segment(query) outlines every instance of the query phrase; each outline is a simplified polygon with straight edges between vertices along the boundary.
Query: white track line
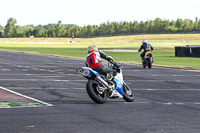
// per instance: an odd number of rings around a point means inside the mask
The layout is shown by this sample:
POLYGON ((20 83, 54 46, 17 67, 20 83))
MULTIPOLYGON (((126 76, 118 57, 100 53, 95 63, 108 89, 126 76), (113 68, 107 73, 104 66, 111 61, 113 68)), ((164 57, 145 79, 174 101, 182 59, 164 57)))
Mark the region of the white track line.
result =
POLYGON ((153 74, 155 75, 151 75, 149 76, 160 77, 189 77, 200 76, 200 75, 157 75, 153 74))
POLYGON ((138 102, 134 101, 134 102, 129 103, 131 102, 124 102, 124 104, 152 104, 152 103, 166 105, 168 106, 173 105, 200 105, 200 103, 198 102, 152 102, 154 101, 150 102, 138 102))
POLYGON ((200 91, 200 89, 134 89, 132 90, 143 91, 200 91))
POLYGON ((144 80, 146 79, 142 80, 133 80, 135 79, 131 80, 129 79, 124 81, 131 82, 132 80, 133 84, 135 82, 139 82, 143 81, 148 82, 173 82, 182 83, 180 82, 189 83, 197 83, 195 82, 199 83, 200 81, 198 79, 189 81, 190 80, 184 79, 186 80, 157 80, 159 79, 155 80, 157 79, 149 80, 144 80))
POLYGON ((26 96, 17 92, 10 90, 6 88, 0 86, 0 89, 4 90, 19 96, 29 99, 33 101, 35 101, 42 104, 46 106, 53 106, 53 105, 39 100, 28 96, 26 96))

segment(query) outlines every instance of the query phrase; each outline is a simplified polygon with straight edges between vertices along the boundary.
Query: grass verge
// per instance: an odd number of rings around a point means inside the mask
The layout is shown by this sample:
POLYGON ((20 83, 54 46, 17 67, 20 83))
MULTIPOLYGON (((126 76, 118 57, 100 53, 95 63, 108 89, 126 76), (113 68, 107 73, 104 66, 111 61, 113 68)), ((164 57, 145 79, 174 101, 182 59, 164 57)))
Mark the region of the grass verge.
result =
MULTIPOLYGON (((173 49, 167 48, 169 49, 155 48, 159 50, 157 50, 153 51, 154 58, 154 62, 153 65, 156 66, 172 67, 176 68, 180 68, 193 69, 200 70, 200 59, 198 58, 184 57, 175 57, 175 53, 173 49)), ((72 58, 85 59, 85 58, 87 54, 87 48, 66 48, 38 47, 0 47, 1 50, 9 50, 13 51, 29 53, 34 54, 38 54, 54 56, 69 58, 72 58)), ((135 64, 141 64, 141 60, 140 55, 142 53, 134 52, 111 52, 105 51, 106 54, 112 56, 116 61, 124 63, 135 64)), ((108 47, 102 47, 98 48, 101 50, 108 49, 114 49, 107 46, 108 47)))
MULTIPOLYGON (((184 57, 175 57, 175 53, 174 46, 196 45, 200 45, 200 34, 151 34, 147 35, 141 35, 119 36, 108 37, 90 38, 77 38, 73 40, 77 43, 70 43, 71 38, 0 38, 0 50, 9 50, 28 53, 37 54, 56 56, 62 57, 71 58, 85 59, 87 52, 87 46, 94 44, 101 50, 108 49, 130 49, 135 50, 139 49, 141 44, 141 40, 146 39, 155 49, 153 52, 154 57, 154 61, 153 66, 160 66, 165 67, 180 68, 200 70, 200 58, 184 57)), ((106 54, 112 56, 116 61, 124 63, 135 64, 141 64, 141 60, 140 55, 142 53, 126 52, 111 52, 105 51, 106 54)))

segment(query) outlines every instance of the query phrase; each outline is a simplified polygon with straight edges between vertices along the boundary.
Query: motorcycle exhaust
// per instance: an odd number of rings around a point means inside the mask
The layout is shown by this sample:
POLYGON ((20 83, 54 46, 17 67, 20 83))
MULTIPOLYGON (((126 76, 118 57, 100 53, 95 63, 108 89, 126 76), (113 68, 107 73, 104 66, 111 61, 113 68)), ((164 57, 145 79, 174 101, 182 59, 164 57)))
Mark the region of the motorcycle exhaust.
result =
POLYGON ((99 76, 98 77, 97 75, 96 80, 106 88, 109 88, 108 83, 105 81, 99 76))

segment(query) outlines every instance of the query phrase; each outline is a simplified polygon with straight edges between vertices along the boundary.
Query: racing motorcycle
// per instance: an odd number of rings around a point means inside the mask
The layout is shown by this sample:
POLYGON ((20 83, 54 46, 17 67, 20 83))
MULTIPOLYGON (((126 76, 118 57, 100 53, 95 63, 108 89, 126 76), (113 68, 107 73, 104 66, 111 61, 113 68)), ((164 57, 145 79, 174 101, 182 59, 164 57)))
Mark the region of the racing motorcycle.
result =
POLYGON ((149 67, 147 68, 151 69, 152 68, 152 64, 153 60, 152 51, 147 51, 144 56, 144 58, 142 62, 143 62, 143 68, 149 67))
POLYGON ((101 75, 97 72, 87 67, 81 67, 77 69, 77 72, 83 76, 84 77, 88 79, 88 81, 86 85, 86 89, 89 96, 93 101, 99 104, 102 104, 106 102, 108 98, 122 98, 128 102, 133 102, 134 100, 134 96, 131 89, 130 88, 125 82, 123 79, 122 70, 121 68, 117 69, 111 64, 108 66, 113 69, 117 70, 117 75, 113 78, 112 82, 114 83, 112 85, 107 83, 105 79, 106 79, 105 76, 101 75))

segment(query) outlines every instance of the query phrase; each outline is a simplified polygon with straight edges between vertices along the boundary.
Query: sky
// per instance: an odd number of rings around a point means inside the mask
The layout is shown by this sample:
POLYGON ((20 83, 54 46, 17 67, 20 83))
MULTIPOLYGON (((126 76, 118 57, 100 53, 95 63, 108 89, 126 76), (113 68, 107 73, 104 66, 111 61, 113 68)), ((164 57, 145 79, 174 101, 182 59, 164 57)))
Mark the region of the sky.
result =
POLYGON ((197 16, 200 20, 200 0, 0 0, 0 25, 5 26, 9 18, 15 18, 17 21, 17 25, 23 26, 32 24, 36 26, 40 24, 42 25, 46 25, 50 23, 55 24, 60 21, 64 24, 75 24, 80 26, 89 25, 98 25, 102 23, 112 22, 131 21, 144 21, 153 20, 158 17, 162 19, 172 20, 183 19, 190 19, 194 21, 197 16))

